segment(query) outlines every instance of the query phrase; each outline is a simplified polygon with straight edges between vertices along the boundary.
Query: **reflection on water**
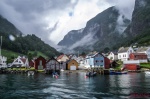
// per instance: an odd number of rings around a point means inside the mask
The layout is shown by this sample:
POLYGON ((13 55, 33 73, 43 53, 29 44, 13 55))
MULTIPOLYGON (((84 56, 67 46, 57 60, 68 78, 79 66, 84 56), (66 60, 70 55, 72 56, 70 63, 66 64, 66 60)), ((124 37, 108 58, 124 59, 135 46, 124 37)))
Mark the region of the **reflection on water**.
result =
POLYGON ((42 98, 49 99, 71 98, 76 99, 94 99, 105 98, 110 99, 115 98, 113 99, 120 98, 129 98, 131 93, 150 93, 150 76, 143 73, 130 73, 126 75, 99 75, 95 77, 91 78, 85 78, 85 74, 86 73, 83 72, 79 73, 69 73, 71 74, 61 73, 61 74, 57 79, 52 77, 51 75, 37 74, 33 76, 28 76, 24 74, 6 74, 0 75, 0 99, 2 98, 10 99, 15 98, 15 99, 19 98, 20 99, 29 98, 44 99, 42 98))

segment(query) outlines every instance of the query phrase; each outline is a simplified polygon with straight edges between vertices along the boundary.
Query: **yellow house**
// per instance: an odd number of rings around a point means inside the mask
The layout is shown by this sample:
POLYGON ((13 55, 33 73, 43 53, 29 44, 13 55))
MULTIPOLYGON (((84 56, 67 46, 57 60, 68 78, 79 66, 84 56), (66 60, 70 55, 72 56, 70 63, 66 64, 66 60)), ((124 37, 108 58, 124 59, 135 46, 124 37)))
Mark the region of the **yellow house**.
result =
POLYGON ((77 70, 78 68, 78 62, 76 60, 72 59, 73 60, 69 60, 65 63, 67 63, 67 70, 77 70))

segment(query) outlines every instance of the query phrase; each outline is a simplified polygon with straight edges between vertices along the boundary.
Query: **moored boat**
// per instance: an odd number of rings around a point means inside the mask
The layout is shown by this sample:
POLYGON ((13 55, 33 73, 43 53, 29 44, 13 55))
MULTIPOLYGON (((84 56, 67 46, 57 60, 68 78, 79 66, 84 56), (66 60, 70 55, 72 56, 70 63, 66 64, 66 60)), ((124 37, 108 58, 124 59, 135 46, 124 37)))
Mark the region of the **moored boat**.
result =
POLYGON ((110 71, 109 74, 112 75, 116 75, 127 74, 129 72, 125 71, 123 71, 117 72, 119 71, 115 72, 117 71, 110 71))
POLYGON ((150 71, 145 71, 145 74, 150 75, 150 71))
POLYGON ((96 72, 88 72, 87 71, 86 76, 91 77, 92 77, 96 76, 96 72))

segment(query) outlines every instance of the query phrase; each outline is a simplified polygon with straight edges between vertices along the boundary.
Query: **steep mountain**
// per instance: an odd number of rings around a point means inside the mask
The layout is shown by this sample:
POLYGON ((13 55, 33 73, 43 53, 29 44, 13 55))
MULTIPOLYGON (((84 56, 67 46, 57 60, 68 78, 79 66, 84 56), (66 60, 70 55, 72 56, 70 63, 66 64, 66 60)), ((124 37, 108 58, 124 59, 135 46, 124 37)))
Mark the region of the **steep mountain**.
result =
POLYGON ((21 31, 20 31, 11 23, 6 19, 0 15, 0 32, 9 33, 11 33, 13 35, 18 35, 18 36, 22 34, 21 31))
POLYGON ((22 33, 11 23, 1 16, 0 17, 0 37, 1 35, 3 39, 2 40, 2 49, 10 50, 14 52, 17 52, 18 53, 27 55, 28 53, 28 51, 37 51, 41 52, 50 57, 52 56, 59 55, 59 52, 55 49, 47 44, 35 35, 34 34, 30 35, 25 35, 27 36, 22 35, 22 33))
POLYGON ((124 37, 126 37, 126 41, 127 39, 126 43, 128 46, 132 44, 137 43, 140 45, 138 46, 142 46, 146 45, 146 46, 150 45, 150 0, 136 0, 135 2, 135 6, 132 16, 132 21, 131 23, 125 31, 124 33, 124 37))
POLYGON ((70 46, 76 42, 77 41, 81 39, 83 34, 82 35, 83 29, 79 29, 81 30, 73 30, 68 33, 68 35, 65 35, 64 39, 58 43, 58 45, 69 46, 70 46))
POLYGON ((73 32, 72 31, 67 34, 62 41, 59 42, 58 45, 65 46, 71 50, 73 50, 71 49, 83 51, 88 50, 95 50, 99 51, 102 49, 108 48, 112 48, 114 45, 119 44, 121 43, 117 41, 122 40, 121 35, 125 28, 129 25, 130 21, 122 15, 120 15, 118 10, 114 7, 111 7, 100 13, 93 18, 87 22, 86 26, 82 31, 79 35, 78 31, 80 31, 81 30, 77 30, 73 32), (71 38, 73 38, 73 42, 72 43, 71 38), (69 42, 70 43, 65 43, 65 42, 69 42))

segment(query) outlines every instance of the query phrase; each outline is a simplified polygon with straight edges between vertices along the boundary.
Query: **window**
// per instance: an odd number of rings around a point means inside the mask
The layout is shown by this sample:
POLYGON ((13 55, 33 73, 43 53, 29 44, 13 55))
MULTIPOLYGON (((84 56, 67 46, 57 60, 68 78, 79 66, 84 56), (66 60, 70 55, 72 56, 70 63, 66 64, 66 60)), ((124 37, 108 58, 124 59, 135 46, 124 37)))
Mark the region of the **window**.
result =
POLYGON ((103 61, 104 60, 101 60, 101 64, 103 61))

